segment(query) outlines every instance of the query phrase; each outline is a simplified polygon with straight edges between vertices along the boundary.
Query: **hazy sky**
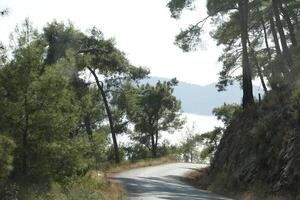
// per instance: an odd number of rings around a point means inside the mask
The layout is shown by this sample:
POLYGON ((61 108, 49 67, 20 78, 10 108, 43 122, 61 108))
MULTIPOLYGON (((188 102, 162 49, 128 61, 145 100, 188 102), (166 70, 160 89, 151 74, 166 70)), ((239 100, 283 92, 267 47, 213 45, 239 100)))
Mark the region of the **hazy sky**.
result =
POLYGON ((47 23, 54 20, 67 22, 69 20, 74 23, 76 27, 84 31, 94 26, 102 30, 107 38, 114 37, 118 47, 126 53, 132 64, 147 67, 151 69, 151 75, 170 78, 175 77, 182 81, 204 85, 217 81, 217 74, 220 69, 220 64, 217 63, 217 58, 221 51, 220 47, 216 47, 215 42, 208 36, 211 24, 207 23, 202 50, 190 53, 183 53, 178 47, 173 44, 175 35, 183 28, 189 24, 193 23, 202 18, 206 15, 205 0, 196 0, 197 10, 184 12, 181 20, 171 19, 169 10, 166 6, 167 0, 64 0, 0 0, 0 8, 9 8, 9 15, 0 19, 0 40, 7 44, 9 35, 14 29, 16 24, 20 24, 27 16, 33 22, 34 26, 40 29, 47 23))

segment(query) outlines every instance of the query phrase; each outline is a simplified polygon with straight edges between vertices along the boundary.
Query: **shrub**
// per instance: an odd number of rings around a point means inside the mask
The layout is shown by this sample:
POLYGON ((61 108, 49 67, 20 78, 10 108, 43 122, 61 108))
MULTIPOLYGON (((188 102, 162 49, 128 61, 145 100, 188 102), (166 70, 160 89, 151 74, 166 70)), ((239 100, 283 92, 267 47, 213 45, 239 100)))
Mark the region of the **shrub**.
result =
POLYGON ((16 146, 14 142, 14 141, 7 137, 2 135, 0 135, 0 181, 7 178, 12 170, 13 170, 13 161, 14 155, 13 157, 13 152, 16 146))

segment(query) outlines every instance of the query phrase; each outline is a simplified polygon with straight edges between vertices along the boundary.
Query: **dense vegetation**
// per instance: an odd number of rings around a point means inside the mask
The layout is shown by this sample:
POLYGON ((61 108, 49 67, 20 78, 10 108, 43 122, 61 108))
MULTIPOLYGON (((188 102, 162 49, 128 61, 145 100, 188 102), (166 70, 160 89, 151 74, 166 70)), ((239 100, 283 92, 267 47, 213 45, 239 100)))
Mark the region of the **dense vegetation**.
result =
MULTIPOLYGON (((196 50, 201 41, 201 35, 206 23, 210 22, 215 28, 210 35, 225 49, 219 59, 223 66, 217 87, 221 92, 234 81, 239 81, 243 91, 242 105, 225 105, 212 111, 224 123, 224 127, 216 127, 213 131, 200 135, 195 135, 193 129, 187 130, 187 136, 178 148, 160 140, 162 133, 179 129, 183 126, 180 101, 173 96, 174 87, 178 84, 177 80, 158 82, 154 85, 140 84, 139 80, 144 78, 150 73, 147 69, 132 65, 123 52, 116 47, 114 40, 105 38, 102 32, 94 27, 85 33, 77 29, 73 25, 56 22, 46 24, 42 31, 37 31, 27 18, 21 26, 17 26, 11 37, 9 46, 0 45, 0 199, 107 199, 122 198, 122 195, 113 197, 108 194, 111 189, 117 195, 117 190, 100 174, 115 164, 147 158, 154 158, 167 155, 190 162, 210 159, 211 165, 204 177, 198 182, 202 187, 221 192, 227 191, 234 192, 246 191, 255 193, 253 199, 266 199, 268 195, 278 195, 291 199, 299 199, 300 170, 299 138, 300 108, 299 76, 300 0, 207 0, 207 16, 179 33, 174 42, 184 51, 196 50), (253 79, 260 81, 265 93, 256 100, 253 94, 253 79), (119 134, 127 134, 131 140, 131 145, 125 147, 119 144, 118 138, 119 134), (199 144, 204 146, 199 152, 199 144)), ((172 18, 179 19, 184 9, 194 9, 194 0, 169 0, 168 5, 172 18)), ((0 15, 6 15, 8 10, 1 10, 0 15)))
MULTIPOLYGON (((55 21, 46 25, 42 32, 38 32, 32 25, 27 18, 22 25, 17 27, 11 38, 10 45, 6 47, 2 45, 1 52, 0 77, 0 199, 112 199, 112 196, 105 197, 111 187, 104 179, 99 181, 92 170, 107 170, 111 165, 126 160, 135 160, 166 155, 166 150, 162 151, 158 143, 161 132, 182 127, 183 121, 180 116, 180 103, 172 94, 177 83, 176 79, 166 82, 159 82, 154 86, 137 84, 139 80, 147 76, 149 71, 141 67, 136 67, 130 64, 124 53, 117 49, 112 39, 106 39, 101 31, 95 28, 85 33, 78 30, 71 24, 59 23, 55 21), (137 142, 137 148, 125 148, 119 145, 117 138, 117 134, 129 134, 132 139, 137 142), (130 129, 129 124, 134 124, 134 129, 130 129)), ((113 194, 118 192, 109 191, 113 194)))
MULTIPOLYGON (((299 51, 300 28, 299 23, 300 1, 296 0, 207 0, 207 17, 192 25, 178 34, 175 43, 185 51, 195 50, 201 41, 201 35, 206 22, 210 21, 215 28, 210 35, 225 49, 219 59, 223 66, 217 88, 223 90, 234 81, 239 81, 243 90, 242 108, 232 112, 232 108, 227 106, 214 110, 225 114, 219 118, 225 121, 225 127, 222 131, 223 136, 216 150, 206 177, 199 182, 203 187, 221 191, 249 191, 255 193, 253 199, 266 199, 269 193, 284 196, 288 199, 298 199, 300 194, 299 185, 299 155, 298 150, 299 144, 299 121, 300 117, 299 102, 299 51), (255 102, 252 89, 252 81, 258 78, 265 92, 264 97, 255 102)), ((169 6, 173 18, 179 18, 184 9, 193 9, 194 0, 170 0, 167 6, 169 6)), ((212 132, 211 137, 216 133, 212 132)))

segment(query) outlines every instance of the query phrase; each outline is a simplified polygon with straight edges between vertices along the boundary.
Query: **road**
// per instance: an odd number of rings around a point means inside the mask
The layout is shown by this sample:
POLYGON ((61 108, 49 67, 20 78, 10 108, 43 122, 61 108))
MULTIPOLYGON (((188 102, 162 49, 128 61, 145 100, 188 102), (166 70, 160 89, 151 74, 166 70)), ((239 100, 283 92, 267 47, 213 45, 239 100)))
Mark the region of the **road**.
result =
POLYGON ((201 168, 203 166, 198 164, 178 163, 174 163, 172 164, 168 164, 151 167, 142 168, 126 171, 116 175, 114 178, 123 185, 124 189, 127 191, 129 196, 131 200, 229 200, 229 199, 210 193, 210 192, 201 190, 186 184, 180 180, 187 172, 201 168))

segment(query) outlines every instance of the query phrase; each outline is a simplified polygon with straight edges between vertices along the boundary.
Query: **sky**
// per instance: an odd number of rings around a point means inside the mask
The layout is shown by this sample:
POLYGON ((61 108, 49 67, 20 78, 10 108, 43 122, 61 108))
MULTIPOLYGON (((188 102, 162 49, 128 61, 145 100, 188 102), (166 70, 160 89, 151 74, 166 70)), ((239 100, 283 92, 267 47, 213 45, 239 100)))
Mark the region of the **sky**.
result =
POLYGON ((212 28, 209 22, 205 27, 205 32, 203 36, 203 42, 199 51, 184 53, 178 47, 174 45, 174 39, 181 29, 186 27, 190 24, 194 23, 206 16, 205 0, 196 0, 196 9, 193 11, 185 11, 180 20, 171 19, 169 10, 166 6, 168 0, 64 0, 0 0, 0 8, 9 8, 9 15, 4 17, 0 18, 0 39, 4 44, 8 44, 9 39, 9 34, 14 31, 16 25, 22 23, 27 16, 35 27, 41 30, 46 23, 54 20, 67 22, 70 21, 78 28, 85 31, 95 26, 103 32, 106 38, 114 38, 118 48, 125 52, 132 64, 138 66, 143 66, 149 68, 151 72, 151 76, 170 78, 176 77, 180 81, 202 85, 206 85, 215 82, 219 79, 217 74, 221 68, 217 61, 222 49, 216 46, 215 42, 208 36, 212 28))

